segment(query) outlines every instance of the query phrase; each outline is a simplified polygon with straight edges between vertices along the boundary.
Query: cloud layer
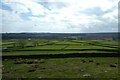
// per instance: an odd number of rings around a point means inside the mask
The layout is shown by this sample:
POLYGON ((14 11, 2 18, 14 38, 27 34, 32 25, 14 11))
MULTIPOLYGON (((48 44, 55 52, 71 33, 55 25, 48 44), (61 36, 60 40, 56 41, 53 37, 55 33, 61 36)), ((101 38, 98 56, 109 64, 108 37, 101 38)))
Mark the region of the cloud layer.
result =
POLYGON ((108 32, 117 32, 118 30, 118 0, 103 0, 105 1, 97 0, 2 0, 0 3, 2 5, 0 8, 0 14, 3 14, 0 16, 2 19, 2 23, 0 23, 0 24, 2 27, 2 32, 44 32, 63 33, 61 32, 68 33, 81 33, 108 32))

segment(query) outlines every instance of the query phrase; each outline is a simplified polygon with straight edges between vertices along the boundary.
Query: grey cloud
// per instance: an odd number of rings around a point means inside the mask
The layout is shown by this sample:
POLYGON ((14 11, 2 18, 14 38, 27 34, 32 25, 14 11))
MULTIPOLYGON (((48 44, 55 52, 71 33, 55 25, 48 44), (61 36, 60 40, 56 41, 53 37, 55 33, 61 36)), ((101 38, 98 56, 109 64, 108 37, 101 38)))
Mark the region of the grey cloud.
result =
POLYGON ((103 15, 105 13, 100 9, 102 8, 96 7, 94 8, 89 8, 84 10, 83 13, 90 15, 94 15, 99 16, 103 15))
POLYGON ((87 15, 94 15, 98 16, 98 17, 111 12, 115 9, 117 8, 115 7, 114 7, 105 11, 104 11, 99 7, 96 7, 92 8, 88 8, 84 10, 79 12, 79 13, 83 13, 87 15))
POLYGON ((54 9, 61 9, 68 6, 68 3, 62 2, 51 2, 45 1, 47 2, 43 1, 45 2, 38 2, 38 3, 49 10, 54 9))
POLYGON ((82 31, 85 32, 114 32, 118 31, 118 23, 116 21, 112 21, 106 20, 108 21, 101 21, 104 23, 93 23, 89 24, 89 27, 86 27, 82 28, 82 31))

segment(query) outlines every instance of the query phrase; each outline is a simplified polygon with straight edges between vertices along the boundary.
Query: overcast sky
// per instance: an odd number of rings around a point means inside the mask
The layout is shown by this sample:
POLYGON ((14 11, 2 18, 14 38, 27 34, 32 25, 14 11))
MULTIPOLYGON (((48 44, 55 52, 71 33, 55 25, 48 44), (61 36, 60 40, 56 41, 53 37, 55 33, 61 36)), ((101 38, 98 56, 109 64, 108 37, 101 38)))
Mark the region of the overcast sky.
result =
POLYGON ((64 32, 65 33, 85 33, 108 32, 117 32, 118 30, 118 1, 120 0, 1 0, 0 3, 0 15, 1 13, 0 18, 2 19, 2 23, 0 23, 0 26, 2 26, 2 32, 43 32, 60 33, 64 32))

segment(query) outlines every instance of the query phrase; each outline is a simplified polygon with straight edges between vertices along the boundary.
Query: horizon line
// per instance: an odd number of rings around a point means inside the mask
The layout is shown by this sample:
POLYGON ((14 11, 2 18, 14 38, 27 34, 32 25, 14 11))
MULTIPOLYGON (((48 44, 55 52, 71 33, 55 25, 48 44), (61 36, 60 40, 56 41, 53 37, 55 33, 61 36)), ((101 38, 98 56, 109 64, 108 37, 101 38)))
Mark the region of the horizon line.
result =
POLYGON ((70 33, 75 34, 90 33, 120 33, 120 32, 75 32, 77 33, 73 32, 3 32, 1 33, 0 31, 0 34, 4 34, 15 33, 47 33, 58 34, 62 34, 60 33, 67 34, 72 34, 70 33))

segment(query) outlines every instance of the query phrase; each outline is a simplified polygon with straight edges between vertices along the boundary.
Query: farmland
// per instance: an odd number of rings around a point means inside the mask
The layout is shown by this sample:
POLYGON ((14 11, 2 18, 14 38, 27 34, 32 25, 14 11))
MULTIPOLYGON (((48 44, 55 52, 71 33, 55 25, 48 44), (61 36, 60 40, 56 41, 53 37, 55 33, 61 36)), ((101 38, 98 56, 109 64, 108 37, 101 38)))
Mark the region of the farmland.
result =
POLYGON ((4 68, 3 73, 3 78, 61 78, 59 77, 66 78, 117 78, 118 76, 118 60, 117 58, 62 58, 58 59, 56 58, 54 59, 19 59, 7 60, 7 59, 3 61, 4 68), (113 67, 109 66, 111 65, 115 65, 116 64, 117 66, 113 67), (85 77, 85 74, 89 74, 88 76, 86 75, 85 77), (19 61, 21 62, 16 62, 19 61))
POLYGON ((26 41, 28 40, 24 41, 24 48, 21 48, 21 44, 23 43, 20 43, 16 41, 17 42, 13 41, 15 42, 9 41, 11 42, 7 41, 3 42, 2 45, 3 43, 3 48, 6 48, 7 46, 7 50, 2 52, 4 53, 2 54, 3 56, 6 55, 25 55, 40 54, 58 54, 73 53, 77 52, 78 53, 101 53, 99 52, 104 53, 108 53, 117 52, 118 50, 118 46, 117 41, 115 44, 115 41, 111 41, 111 44, 110 42, 108 43, 101 43, 105 41, 96 40, 98 41, 91 40, 90 42, 90 40, 88 41, 83 40, 79 41, 80 40, 62 41, 52 41, 54 40, 49 41, 37 40, 38 41, 38 45, 36 46, 33 45, 35 44, 31 42, 33 41, 26 41), (96 42, 98 44, 95 44, 96 42), (93 42, 94 44, 92 44, 93 42))
POLYGON ((118 78, 118 56, 119 48, 118 41, 116 40, 90 39, 68 39, 72 36, 69 36, 69 38, 61 39, 55 39, 57 38, 49 39, 44 39, 47 37, 40 39, 36 38, 18 39, 4 39, 2 43, 2 52, 3 62, 2 66, 3 72, 3 78, 62 78, 60 77, 65 78, 118 78))

